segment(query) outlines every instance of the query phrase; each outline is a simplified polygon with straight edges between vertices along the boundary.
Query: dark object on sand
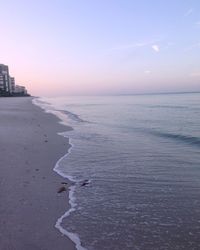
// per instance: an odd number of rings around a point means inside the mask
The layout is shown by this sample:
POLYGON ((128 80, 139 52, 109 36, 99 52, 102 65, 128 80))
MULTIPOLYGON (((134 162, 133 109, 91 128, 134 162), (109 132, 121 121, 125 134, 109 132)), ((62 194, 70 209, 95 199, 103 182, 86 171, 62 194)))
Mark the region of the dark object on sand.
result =
POLYGON ((61 193, 67 190, 66 189, 65 187, 60 187, 58 191, 57 192, 57 193, 61 193))
POLYGON ((89 184, 89 180, 84 180, 82 184, 81 185, 81 186, 85 186, 89 184))
POLYGON ((66 182, 61 182, 61 184, 65 185, 69 184, 66 182))

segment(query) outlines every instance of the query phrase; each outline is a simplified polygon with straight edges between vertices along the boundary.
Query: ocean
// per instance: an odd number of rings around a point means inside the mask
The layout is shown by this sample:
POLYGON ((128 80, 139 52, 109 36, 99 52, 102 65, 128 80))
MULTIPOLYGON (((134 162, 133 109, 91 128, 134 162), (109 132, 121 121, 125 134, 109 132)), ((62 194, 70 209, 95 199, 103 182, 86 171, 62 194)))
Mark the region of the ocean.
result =
POLYGON ((200 93, 187 93, 183 94, 134 95, 122 96, 71 96, 52 98, 41 98, 34 100, 44 109, 58 116, 64 124, 70 126, 71 130, 60 134, 70 139, 71 149, 57 163, 54 170, 63 176, 67 177, 74 183, 70 188, 70 199, 71 209, 58 219, 56 226, 60 231, 70 237, 76 244, 78 250, 84 249, 91 250, 153 250, 200 249, 200 93))

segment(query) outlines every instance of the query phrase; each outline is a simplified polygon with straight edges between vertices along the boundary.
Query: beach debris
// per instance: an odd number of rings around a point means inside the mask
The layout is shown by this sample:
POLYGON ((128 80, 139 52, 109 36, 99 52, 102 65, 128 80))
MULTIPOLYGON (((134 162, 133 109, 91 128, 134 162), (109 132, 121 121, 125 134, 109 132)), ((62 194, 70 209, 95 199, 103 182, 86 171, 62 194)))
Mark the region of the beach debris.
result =
POLYGON ((48 140, 45 140, 45 142, 48 142, 48 140))
POLYGON ((61 193, 65 191, 66 191, 66 187, 63 186, 59 188, 57 192, 57 193, 61 193))
POLYGON ((69 184, 66 182, 61 182, 61 184, 65 185, 69 184))
POLYGON ((84 180, 82 184, 81 185, 81 186, 85 186, 89 185, 90 181, 86 179, 87 180, 84 180))

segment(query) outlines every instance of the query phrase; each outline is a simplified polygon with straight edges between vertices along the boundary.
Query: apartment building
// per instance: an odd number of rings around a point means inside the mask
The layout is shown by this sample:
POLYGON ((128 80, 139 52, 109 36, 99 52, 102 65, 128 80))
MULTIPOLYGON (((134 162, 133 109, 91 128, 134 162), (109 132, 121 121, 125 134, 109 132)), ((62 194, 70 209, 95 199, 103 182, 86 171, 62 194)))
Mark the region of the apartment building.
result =
POLYGON ((8 93, 8 95, 11 91, 10 78, 9 73, 9 69, 7 65, 1 64, 0 65, 0 91, 3 93, 8 93))
POLYGON ((1 64, 0 65, 0 96, 29 96, 25 87, 24 86, 16 85, 15 82, 15 78, 10 76, 9 73, 9 68, 7 65, 1 64))

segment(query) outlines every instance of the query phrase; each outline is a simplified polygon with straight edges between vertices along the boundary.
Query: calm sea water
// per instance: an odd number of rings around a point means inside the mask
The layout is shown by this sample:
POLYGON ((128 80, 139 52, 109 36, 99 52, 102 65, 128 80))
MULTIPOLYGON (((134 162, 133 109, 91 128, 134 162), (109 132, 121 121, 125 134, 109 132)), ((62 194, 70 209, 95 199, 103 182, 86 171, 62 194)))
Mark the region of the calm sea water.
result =
POLYGON ((68 231, 79 235, 83 247, 89 250, 124 250, 128 249, 132 250, 139 249, 143 250, 200 249, 200 94, 169 94, 164 95, 113 96, 99 97, 78 97, 44 98, 40 100, 49 103, 45 105, 46 109, 59 111, 63 118, 73 129, 64 135, 70 138, 73 146, 70 153, 59 162, 59 171, 77 181, 74 196, 76 200, 76 210, 62 220, 62 227, 68 231), (82 181, 87 179, 91 181, 89 185, 81 186, 82 181))

